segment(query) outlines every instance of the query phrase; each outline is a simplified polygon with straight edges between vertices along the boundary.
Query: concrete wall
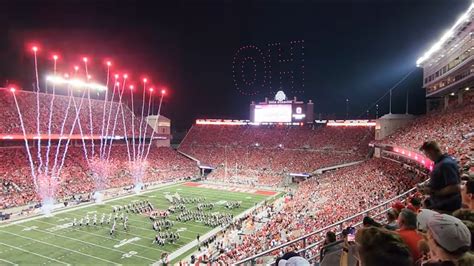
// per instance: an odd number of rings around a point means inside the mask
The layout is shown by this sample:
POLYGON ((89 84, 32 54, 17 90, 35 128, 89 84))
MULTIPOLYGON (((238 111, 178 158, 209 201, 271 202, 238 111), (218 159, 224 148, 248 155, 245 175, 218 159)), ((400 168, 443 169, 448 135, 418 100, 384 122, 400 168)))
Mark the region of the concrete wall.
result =
POLYGON ((415 117, 415 116, 408 114, 388 114, 376 120, 376 122, 375 139, 378 140, 382 139, 392 134, 398 129, 405 126, 412 121, 415 117))

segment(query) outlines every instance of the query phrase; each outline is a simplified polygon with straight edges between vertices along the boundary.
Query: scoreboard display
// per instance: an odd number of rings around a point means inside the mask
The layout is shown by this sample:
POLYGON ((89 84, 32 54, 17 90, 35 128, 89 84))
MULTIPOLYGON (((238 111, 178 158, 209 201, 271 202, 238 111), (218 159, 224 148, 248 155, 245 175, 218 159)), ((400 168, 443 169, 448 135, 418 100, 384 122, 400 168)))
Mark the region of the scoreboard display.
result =
POLYGON ((305 103, 301 101, 298 101, 294 100, 272 101, 265 100, 267 101, 256 104, 252 102, 250 105, 250 121, 254 123, 275 123, 296 124, 300 124, 313 123, 313 118, 314 106, 312 102, 305 103))
POLYGON ((292 104, 268 104, 262 105, 258 104, 260 105, 255 105, 254 114, 254 122, 259 123, 287 123, 292 122, 292 104))

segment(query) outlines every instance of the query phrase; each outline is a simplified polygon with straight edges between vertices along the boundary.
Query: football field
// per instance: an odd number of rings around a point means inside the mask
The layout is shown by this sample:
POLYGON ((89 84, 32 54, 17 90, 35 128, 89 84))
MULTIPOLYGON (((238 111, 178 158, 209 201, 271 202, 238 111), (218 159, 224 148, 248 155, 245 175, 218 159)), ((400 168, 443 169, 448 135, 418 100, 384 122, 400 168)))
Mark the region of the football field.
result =
MULTIPOLYGON (((173 213, 167 218, 174 222, 169 232, 179 232, 180 238, 176 243, 167 242, 163 247, 152 243, 156 233, 148 216, 143 214, 125 213, 128 217, 128 231, 123 230, 123 223, 118 219, 116 232, 112 237, 109 233, 111 225, 98 225, 80 226, 72 224, 74 217, 78 221, 88 215, 92 218, 96 214, 99 220, 104 212, 107 218, 115 206, 123 206, 135 202, 147 200, 152 204, 155 210, 167 210, 171 204, 164 195, 174 195, 178 193, 181 198, 204 198, 204 203, 214 203, 215 207, 211 210, 204 210, 205 213, 220 213, 237 215, 261 202, 276 193, 268 191, 250 190, 243 192, 238 192, 233 189, 220 189, 216 187, 212 188, 196 183, 185 183, 157 188, 141 194, 109 200, 102 204, 94 204, 72 208, 56 212, 53 217, 39 217, 0 226, 0 265, 21 265, 32 264, 55 265, 76 264, 99 265, 122 264, 148 265, 159 261, 163 252, 171 253, 196 239, 197 235, 202 236, 214 228, 197 221, 179 222, 175 219, 180 212, 173 213), (228 209, 224 204, 229 201, 237 201, 241 202, 240 208, 228 209)), ((184 204, 188 210, 197 210, 197 203, 184 204)))

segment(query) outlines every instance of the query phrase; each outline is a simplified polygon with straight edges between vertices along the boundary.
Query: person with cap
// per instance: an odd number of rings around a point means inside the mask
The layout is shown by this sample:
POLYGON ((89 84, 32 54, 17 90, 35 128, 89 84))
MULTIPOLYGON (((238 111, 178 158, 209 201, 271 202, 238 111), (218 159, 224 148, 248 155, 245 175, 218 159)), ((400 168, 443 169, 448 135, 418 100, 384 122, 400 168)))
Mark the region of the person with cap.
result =
POLYGON ((414 262, 418 262, 421 258, 421 255, 419 247, 419 242, 424 238, 416 231, 417 227, 417 214, 411 210, 405 207, 400 213, 398 217, 398 224, 400 229, 397 232, 408 247, 412 256, 414 262))
POLYGON ((469 252, 471 244, 471 234, 467 226, 459 219, 450 215, 437 213, 429 210, 422 209, 417 217, 418 230, 426 232, 426 243, 429 247, 430 259, 421 264, 425 266, 447 266, 451 265, 455 266, 474 265, 474 255, 469 252))
POLYGON ((462 203, 460 189, 460 183, 459 166, 455 159, 448 155, 443 153, 437 142, 433 141, 428 141, 423 143, 422 147, 419 149, 430 159, 435 163, 432 171, 431 171, 429 180, 426 185, 419 185, 418 190, 422 193, 430 197, 424 202, 426 207, 427 208, 446 213, 451 213, 460 208, 462 203))
POLYGON ((277 259, 276 264, 276 265, 281 266, 308 266, 310 265, 308 261, 296 253, 292 251, 285 253, 281 258, 277 259))

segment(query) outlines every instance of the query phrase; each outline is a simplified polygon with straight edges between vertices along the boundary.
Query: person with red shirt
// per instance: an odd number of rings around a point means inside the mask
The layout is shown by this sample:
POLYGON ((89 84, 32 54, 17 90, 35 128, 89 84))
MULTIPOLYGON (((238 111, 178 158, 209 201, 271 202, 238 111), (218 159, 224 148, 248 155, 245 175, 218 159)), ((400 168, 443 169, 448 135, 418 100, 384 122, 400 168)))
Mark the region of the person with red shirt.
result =
POLYGON ((397 232, 403 240, 408 247, 412 256, 415 265, 420 265, 421 253, 419 247, 418 242, 424 238, 416 231, 417 227, 417 214, 409 209, 405 208, 401 210, 401 211, 398 217, 398 222, 399 228, 397 232))

